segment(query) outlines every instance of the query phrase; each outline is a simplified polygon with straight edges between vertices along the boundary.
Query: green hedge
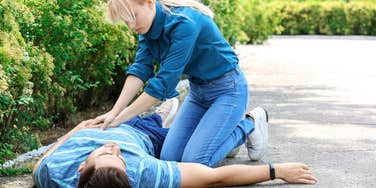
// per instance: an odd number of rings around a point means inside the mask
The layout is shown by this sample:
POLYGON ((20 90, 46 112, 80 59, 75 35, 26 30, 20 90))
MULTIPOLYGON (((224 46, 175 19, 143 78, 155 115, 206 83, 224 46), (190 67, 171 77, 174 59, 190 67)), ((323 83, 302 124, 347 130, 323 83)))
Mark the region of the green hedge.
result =
POLYGON ((0 6, 0 44, 0 137, 0 163, 7 159, 14 157, 16 152, 23 152, 38 147, 38 141, 34 136, 30 134, 30 127, 34 125, 38 126, 49 122, 45 111, 40 109, 45 109, 48 103, 48 92, 51 85, 51 76, 54 67, 52 57, 42 49, 35 46, 32 43, 25 40, 20 32, 20 24, 33 24, 33 16, 27 7, 16 2, 2 0, 0 6))
POLYGON ((51 110, 52 114, 64 114, 72 112, 79 106, 89 106, 101 99, 105 99, 109 92, 107 87, 114 84, 114 80, 123 75, 126 67, 132 60, 135 54, 136 42, 135 35, 124 26, 112 26, 104 20, 104 12, 106 4, 99 0, 26 0, 26 5, 30 7, 35 17, 35 24, 23 29, 29 34, 26 37, 37 45, 46 49, 48 53, 54 57, 54 62, 55 66, 52 78, 54 87, 52 89, 54 96, 51 100, 52 106, 51 110))
POLYGON ((247 37, 246 40, 239 42, 243 42, 255 44, 261 44, 266 40, 274 33, 280 33, 281 27, 277 25, 280 23, 280 17, 278 17, 277 13, 270 9, 267 4, 266 4, 261 0, 246 0, 242 2, 240 10, 241 14, 241 24, 240 24, 242 32, 246 34, 247 37))
POLYGON ((337 35, 376 35, 376 3, 371 1, 367 2, 323 1, 272 1, 269 3, 259 0, 248 0, 242 2, 241 16, 243 19, 241 28, 243 32, 247 34, 249 43, 261 43, 267 39, 271 34, 297 35, 308 34, 337 35))
MULTIPOLYGON (((105 3, 98 0, 14 0, 1 0, 0 9, 0 126, 0 163, 20 153, 37 147, 39 143, 37 138, 30 134, 30 129, 38 128, 43 129, 57 123, 62 124, 70 113, 74 112, 79 108, 83 108, 111 97, 112 92, 120 87, 114 86, 115 80, 124 79, 124 71, 133 58, 136 47, 136 36, 124 26, 111 26, 104 18, 105 3)), ((115 81, 119 86, 124 83, 115 81)))
POLYGON ((273 3, 268 6, 280 15, 281 21, 280 25, 284 28, 282 34, 292 35, 299 34, 315 34, 334 35, 332 34, 341 35, 376 35, 375 29, 376 27, 375 19, 376 15, 376 5, 372 3, 365 3, 359 2, 355 3, 330 2, 318 3, 301 3, 292 2, 288 3, 273 3))
POLYGON ((235 45, 236 40, 242 40, 241 31, 241 13, 240 15, 241 2, 244 0, 204 0, 201 2, 209 6, 215 13, 215 15, 214 19, 216 23, 222 32, 224 36, 228 41, 231 45, 235 45))

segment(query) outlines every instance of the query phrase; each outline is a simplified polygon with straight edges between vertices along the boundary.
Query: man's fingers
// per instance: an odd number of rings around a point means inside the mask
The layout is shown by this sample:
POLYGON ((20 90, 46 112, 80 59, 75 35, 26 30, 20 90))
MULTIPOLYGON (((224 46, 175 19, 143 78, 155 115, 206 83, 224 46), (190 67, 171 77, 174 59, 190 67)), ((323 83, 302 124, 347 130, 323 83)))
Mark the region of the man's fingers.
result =
POLYGON ((308 174, 303 174, 305 175, 300 176, 305 179, 312 180, 316 181, 316 180, 312 175, 308 174))
POLYGON ((317 180, 312 174, 310 170, 303 170, 303 174, 304 172, 303 176, 304 178, 312 180, 317 181, 317 180))
POLYGON ((102 131, 106 129, 107 128, 109 124, 107 123, 97 123, 99 124, 89 125, 88 124, 87 128, 98 128, 102 131))
POLYGON ((297 183, 311 184, 315 184, 316 182, 317 181, 306 179, 299 179, 298 178, 297 183))
POLYGON ((108 124, 109 123, 103 123, 101 124, 100 125, 100 130, 103 131, 107 128, 108 124))
POLYGON ((312 175, 310 175, 310 179, 314 180, 316 183, 318 180, 318 179, 312 175))
POLYGON ((317 182, 317 179, 313 176, 310 174, 303 174, 298 180, 298 182, 305 183, 307 182, 308 183, 312 184, 317 182), (303 180, 303 182, 300 181, 303 180))
POLYGON ((302 164, 302 168, 305 170, 309 170, 309 166, 305 164, 302 164))
POLYGON ((303 174, 310 174, 312 173, 308 170, 303 170, 305 169, 302 170, 303 174))
POLYGON ((92 119, 90 119, 82 122, 85 127, 89 126, 94 120, 92 119))
POLYGON ((97 118, 93 120, 89 125, 90 126, 98 124, 102 122, 104 120, 101 118, 97 118))
POLYGON ((105 119, 104 120, 104 124, 108 125, 109 124, 113 121, 113 118, 107 118, 105 119))
POLYGON ((100 127, 103 123, 98 123, 100 124, 89 124, 84 127, 88 128, 96 128, 100 127))

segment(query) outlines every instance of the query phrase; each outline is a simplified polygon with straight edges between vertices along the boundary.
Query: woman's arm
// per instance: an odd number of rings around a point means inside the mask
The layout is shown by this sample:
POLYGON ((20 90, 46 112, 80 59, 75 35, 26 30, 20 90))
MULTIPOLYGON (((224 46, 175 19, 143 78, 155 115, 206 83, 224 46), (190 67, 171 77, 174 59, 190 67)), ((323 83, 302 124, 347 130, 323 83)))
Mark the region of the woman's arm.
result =
POLYGON ((142 80, 139 78, 135 76, 131 75, 129 75, 126 80, 120 95, 117 101, 111 110, 108 112, 95 118, 95 120, 89 125, 92 127, 107 127, 109 123, 111 123, 126 107, 130 102, 136 95, 140 89, 144 84, 142 80))
MULTIPOLYGON (((268 165, 259 165, 255 166, 245 165, 234 165, 224 166, 216 168, 211 168, 204 165, 199 164, 195 163, 178 163, 181 174, 181 187, 205 187, 226 186, 247 185, 270 180, 269 167, 268 165)), ((276 178, 281 179, 289 183, 299 183, 312 184, 316 183, 316 179, 311 173, 307 165, 300 163, 281 163, 279 164, 275 164, 275 172, 276 178)))
POLYGON ((144 84, 142 80, 139 78, 135 76, 131 75, 130 74, 127 78, 120 95, 117 101, 112 109, 112 111, 115 111, 117 115, 123 111, 130 102, 136 95, 140 89, 144 84))
POLYGON ((152 107, 156 102, 160 101, 160 100, 151 96, 145 92, 143 92, 133 103, 122 111, 111 123, 106 126, 105 124, 101 125, 101 129, 103 130, 108 127, 115 127, 128 120, 136 116, 152 107))

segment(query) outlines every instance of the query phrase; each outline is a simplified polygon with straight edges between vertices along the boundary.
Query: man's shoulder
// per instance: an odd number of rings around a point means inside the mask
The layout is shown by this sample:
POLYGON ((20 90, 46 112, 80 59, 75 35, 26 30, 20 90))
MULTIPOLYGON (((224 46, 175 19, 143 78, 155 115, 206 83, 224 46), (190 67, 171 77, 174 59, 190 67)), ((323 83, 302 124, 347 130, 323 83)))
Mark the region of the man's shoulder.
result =
POLYGON ((171 161, 165 161, 154 158, 146 158, 142 160, 141 160, 139 165, 138 170, 139 175, 136 181, 137 182, 141 182, 149 187, 180 187, 181 177, 179 167, 177 162, 171 161))

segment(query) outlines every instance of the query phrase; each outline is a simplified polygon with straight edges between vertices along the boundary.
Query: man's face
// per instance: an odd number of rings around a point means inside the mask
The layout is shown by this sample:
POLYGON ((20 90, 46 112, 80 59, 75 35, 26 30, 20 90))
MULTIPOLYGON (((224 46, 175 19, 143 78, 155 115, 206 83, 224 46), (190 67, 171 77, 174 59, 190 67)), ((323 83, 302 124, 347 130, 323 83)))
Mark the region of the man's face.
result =
POLYGON ((120 151, 120 147, 115 143, 110 142, 110 143, 105 144, 102 146, 93 151, 84 162, 80 164, 78 171, 81 172, 86 168, 94 165, 96 169, 104 167, 112 167, 117 168, 121 170, 125 170, 126 166, 125 160, 122 156, 120 151))

